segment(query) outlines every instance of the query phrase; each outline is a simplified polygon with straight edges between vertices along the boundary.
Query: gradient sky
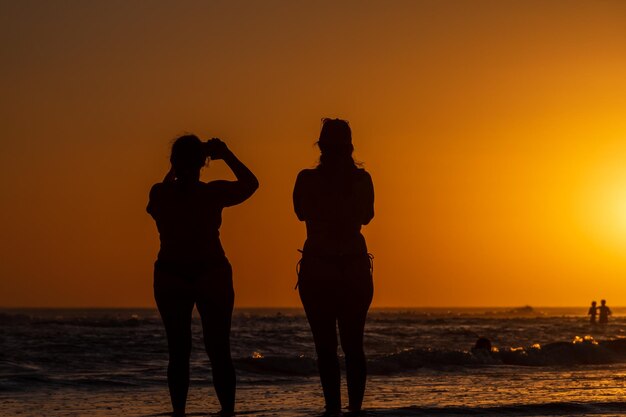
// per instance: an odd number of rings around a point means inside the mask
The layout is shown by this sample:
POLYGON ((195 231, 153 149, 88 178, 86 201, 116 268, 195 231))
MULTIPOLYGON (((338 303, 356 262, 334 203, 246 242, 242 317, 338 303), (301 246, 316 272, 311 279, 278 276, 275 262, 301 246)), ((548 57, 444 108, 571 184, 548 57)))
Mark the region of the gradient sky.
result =
MULTIPOLYGON (((372 174, 376 192, 376 217, 364 231, 375 260, 375 306, 447 306, 586 305, 592 299, 607 298, 610 305, 626 305, 626 2, 614 1, 189 1, 4 1, 0 1, 0 192, 0 306, 152 306, 152 268, 158 248, 157 228, 145 210, 149 188, 167 172, 170 141, 183 132, 222 138, 257 175, 262 186, 246 204, 225 210, 221 237, 234 270, 237 306, 298 306, 295 267, 306 231, 292 212, 291 192, 298 170, 316 165, 316 141, 322 117, 341 117, 350 120, 357 157, 372 174)), ((206 168, 205 179, 230 177, 220 160, 206 168)))

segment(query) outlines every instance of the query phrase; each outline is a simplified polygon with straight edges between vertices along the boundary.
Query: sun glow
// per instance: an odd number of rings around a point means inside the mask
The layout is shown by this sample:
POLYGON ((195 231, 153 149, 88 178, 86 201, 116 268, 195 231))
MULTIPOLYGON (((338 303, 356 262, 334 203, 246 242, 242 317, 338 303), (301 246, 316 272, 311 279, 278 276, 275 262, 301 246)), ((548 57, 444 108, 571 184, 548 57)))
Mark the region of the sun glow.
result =
POLYGON ((599 158, 587 177, 583 188, 581 210, 582 219, 589 235, 595 237, 597 243, 606 249, 611 250, 623 251, 626 247, 626 147, 618 149, 612 149, 610 153, 599 158))

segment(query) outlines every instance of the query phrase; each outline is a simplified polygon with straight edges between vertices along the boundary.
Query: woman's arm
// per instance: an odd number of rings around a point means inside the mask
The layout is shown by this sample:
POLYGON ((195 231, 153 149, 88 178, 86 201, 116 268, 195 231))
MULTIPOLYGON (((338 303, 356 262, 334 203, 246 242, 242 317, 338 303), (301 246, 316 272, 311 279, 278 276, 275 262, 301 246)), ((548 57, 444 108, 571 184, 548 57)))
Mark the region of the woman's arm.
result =
POLYGON ((213 181, 212 184, 219 189, 224 198, 224 206, 230 206, 238 204, 249 198, 259 187, 259 183, 256 177, 228 148, 225 143, 218 139, 212 139, 208 144, 211 148, 210 158, 215 160, 220 159, 224 160, 235 176, 238 181, 213 181))
POLYGON ((373 182, 369 173, 365 172, 366 177, 365 182, 365 193, 363 203, 363 215, 362 224, 366 225, 373 219, 374 215, 374 191, 373 182))
POLYGON ((306 221, 305 210, 305 205, 303 200, 304 190, 303 190, 305 179, 304 181, 305 171, 301 171, 298 175, 294 186, 293 195, 293 201, 294 209, 295 213, 300 221, 306 221))

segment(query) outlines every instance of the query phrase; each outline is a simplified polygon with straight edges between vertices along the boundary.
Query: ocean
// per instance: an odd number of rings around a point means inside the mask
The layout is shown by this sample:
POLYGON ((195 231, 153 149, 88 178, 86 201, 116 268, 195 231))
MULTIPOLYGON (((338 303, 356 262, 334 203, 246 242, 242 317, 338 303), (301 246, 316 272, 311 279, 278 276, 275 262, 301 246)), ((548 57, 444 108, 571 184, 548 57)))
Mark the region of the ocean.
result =
MULTIPOLYGON (((611 322, 606 327, 590 326, 585 315, 587 308, 484 308, 372 309, 368 319, 365 338, 369 377, 364 406, 372 416, 527 416, 582 415, 609 416, 626 415, 626 308, 614 308, 611 322), (494 348, 491 352, 471 350, 478 337, 489 338, 494 348)), ((0 416, 163 416, 170 410, 166 379, 167 352, 164 331, 157 311, 150 309, 2 309, 0 313, 0 416)), ((234 314, 231 339, 238 379, 237 410, 242 415, 265 416, 315 416, 323 412, 323 400, 317 374, 312 339, 303 311, 298 309, 237 309, 234 314)), ((219 409, 211 384, 210 366, 202 345, 199 318, 195 317, 193 323, 193 345, 188 413, 193 416, 204 416, 219 409)))

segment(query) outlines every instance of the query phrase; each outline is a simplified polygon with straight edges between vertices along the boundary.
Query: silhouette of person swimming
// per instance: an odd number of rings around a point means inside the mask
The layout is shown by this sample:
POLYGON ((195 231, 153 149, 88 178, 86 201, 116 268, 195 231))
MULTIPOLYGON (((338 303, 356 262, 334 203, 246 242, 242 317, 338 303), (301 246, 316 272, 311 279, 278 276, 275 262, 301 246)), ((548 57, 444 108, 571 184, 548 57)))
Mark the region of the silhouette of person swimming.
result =
POLYGON ((307 237, 303 250, 298 279, 299 292, 313 336, 325 402, 326 415, 337 415, 341 409, 340 380, 340 368, 337 353, 337 324, 345 358, 349 401, 348 410, 356 415, 360 413, 366 384, 366 360, 363 348, 364 325, 373 294, 371 262, 364 237, 360 232, 362 225, 368 224, 374 216, 374 193, 372 180, 368 172, 358 167, 352 157, 353 148, 349 123, 339 119, 324 119, 318 143, 321 153, 319 165, 314 169, 305 169, 298 174, 293 193, 294 208, 298 219, 306 223, 307 237))
POLYGON ((598 308, 599 315, 599 319, 598 322, 603 325, 608 324, 608 317, 613 314, 612 313, 610 309, 606 304, 606 300, 602 299, 604 300, 601 300, 601 304, 598 308))
POLYGON ((492 348, 492 345, 491 340, 485 337, 479 337, 476 341, 474 346, 471 351, 482 351, 491 352, 492 348))
POLYGON ((598 310, 596 301, 592 301, 592 302, 587 314, 590 316, 590 323, 591 325, 595 325, 596 323, 597 309, 598 310))
POLYGON ((162 181, 151 188, 147 210, 156 222, 160 237, 160 248, 154 270, 154 296, 166 331, 169 355, 167 378, 174 416, 184 416, 189 382, 189 364, 191 348, 191 320, 194 304, 200 314, 206 351, 211 362, 214 387, 221 406, 220 414, 226 416, 234 414, 236 380, 230 352, 230 330, 234 299, 231 265, 225 256, 219 237, 222 208, 241 203, 250 197, 258 187, 258 181, 254 175, 228 148, 225 143, 216 138, 203 143, 195 134, 178 137, 171 148, 171 169, 162 181), (213 181, 206 183, 200 181, 200 172, 208 158, 224 160, 236 177, 236 181, 213 181))

